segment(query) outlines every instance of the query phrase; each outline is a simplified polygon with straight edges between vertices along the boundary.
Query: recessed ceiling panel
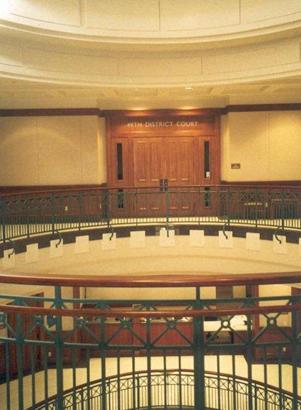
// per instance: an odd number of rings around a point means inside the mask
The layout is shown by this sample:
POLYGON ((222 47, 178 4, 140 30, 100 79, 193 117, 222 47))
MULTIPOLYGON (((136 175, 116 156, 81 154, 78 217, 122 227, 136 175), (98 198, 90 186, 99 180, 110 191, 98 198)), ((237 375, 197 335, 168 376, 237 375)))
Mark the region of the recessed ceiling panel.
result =
POLYGON ((51 23, 75 26, 80 26, 80 0, 10 0, 10 10, 12 14, 34 20, 51 23))
POLYGON ((208 28, 221 28, 219 27, 239 24, 239 0, 205 0, 201 1, 191 0, 161 0, 161 18, 163 30, 172 31, 181 31, 202 30, 208 28))
POLYGON ((87 27, 116 31, 157 31, 159 28, 159 4, 158 0, 90 0, 86 0, 85 4, 86 12, 86 23, 87 27))

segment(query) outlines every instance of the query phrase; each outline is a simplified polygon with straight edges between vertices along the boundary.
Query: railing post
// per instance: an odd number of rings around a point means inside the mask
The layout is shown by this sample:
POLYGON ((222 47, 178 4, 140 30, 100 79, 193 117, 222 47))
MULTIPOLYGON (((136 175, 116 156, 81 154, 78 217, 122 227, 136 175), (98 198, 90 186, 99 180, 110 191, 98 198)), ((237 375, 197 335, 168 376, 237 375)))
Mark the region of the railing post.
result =
POLYGON ((79 192, 78 197, 79 212, 78 219, 78 229, 80 232, 81 228, 82 219, 83 211, 83 196, 82 192, 79 192))
MULTIPOLYGON (((62 316, 56 316, 56 330, 55 339, 56 361, 56 374, 57 396, 57 401, 56 406, 57 410, 63 410, 63 389, 64 391, 63 384, 63 352, 64 348, 63 343, 63 337, 62 316)), ((60 310, 63 306, 61 291, 61 286, 55 286, 55 308, 60 310)))
POLYGON ((152 355, 151 348, 152 350, 151 339, 151 319, 147 317, 146 326, 146 349, 147 369, 147 409, 150 410, 152 409, 152 372, 151 359, 152 355))
POLYGON ((227 206, 226 205, 227 210, 227 225, 230 226, 230 219, 231 221, 230 214, 231 198, 231 192, 229 188, 227 191, 227 198, 226 200, 227 206))
MULTIPOLYGON (((253 348, 252 339, 253 335, 252 328, 252 323, 250 315, 248 315, 247 318, 247 350, 246 354, 247 364, 248 392, 248 410, 253 410, 253 387, 252 374, 253 352, 253 348)), ((256 401, 256 396, 255 399, 256 401)))
MULTIPOLYGON (((81 406, 82 410, 84 410, 85 406, 84 408, 85 404, 84 395, 83 387, 80 391, 81 402, 81 406)), ((73 401, 73 405, 74 409, 72 410, 76 410, 76 405, 75 401, 73 401)))
POLYGON ((258 206, 260 202, 259 201, 260 198, 258 189, 256 187, 255 192, 255 226, 257 229, 258 225, 258 206))
MULTIPOLYGON (((205 380, 204 357, 204 321, 203 317, 193 317, 193 341, 194 363, 194 408, 197 410, 205 410, 205 380)), ((195 307, 200 309, 200 289, 198 286, 196 289, 196 300, 195 307)))
MULTIPOLYGON (((28 208, 26 210, 26 226, 27 238, 30 238, 30 224, 29 220, 30 202, 28 199, 28 208)), ((25 198, 25 207, 26 205, 26 196, 25 198)))
POLYGON ((104 218, 107 223, 108 227, 109 227, 110 223, 110 194, 109 190, 105 190, 104 193, 104 218))
POLYGON ((23 384, 24 368, 23 351, 24 353, 24 336, 22 328, 22 322, 23 324, 22 318, 20 313, 16 313, 16 350, 17 364, 18 386, 18 402, 19 406, 18 408, 19 410, 23 410, 24 408, 24 388, 23 384))
MULTIPOLYGON (((293 401, 292 410, 299 410, 298 403, 298 372, 299 352, 299 348, 298 339, 300 328, 300 310, 293 310, 292 313, 292 379, 293 401)), ((295 301, 292 302, 293 306, 297 304, 295 301)))
POLYGON ((169 232, 168 228, 169 224, 169 217, 170 201, 169 188, 167 187, 165 187, 165 195, 166 211, 166 218, 167 234, 168 238, 169 236, 169 232))
POLYGON ((296 227, 299 229, 301 229, 301 194, 299 191, 297 194, 296 192, 297 199, 298 197, 297 202, 297 214, 296 216, 298 222, 299 220, 299 226, 296 227))
POLYGON ((52 193, 50 198, 51 204, 51 219, 52 231, 52 235, 56 234, 55 233, 55 198, 54 193, 52 193))
POLYGON ((140 379, 138 375, 137 380, 137 384, 136 382, 137 388, 137 409, 140 409, 140 379))
POLYGON ((283 232, 285 225, 284 227, 284 223, 285 207, 284 209, 285 204, 284 199, 284 195, 285 195, 283 191, 281 191, 281 224, 282 230, 283 232))
POLYGON ((0 196, 0 213, 1 217, 2 235, 3 243, 7 242, 6 241, 6 229, 5 224, 6 226, 5 217, 5 203, 4 198, 1 198, 0 196))
POLYGON ((100 318, 100 343, 99 347, 100 349, 101 371, 101 408, 102 410, 106 410, 107 408, 107 394, 111 394, 108 388, 108 392, 107 393, 106 372, 106 349, 105 351, 106 345, 105 341, 106 339, 106 327, 105 318, 101 317, 103 318, 100 318))

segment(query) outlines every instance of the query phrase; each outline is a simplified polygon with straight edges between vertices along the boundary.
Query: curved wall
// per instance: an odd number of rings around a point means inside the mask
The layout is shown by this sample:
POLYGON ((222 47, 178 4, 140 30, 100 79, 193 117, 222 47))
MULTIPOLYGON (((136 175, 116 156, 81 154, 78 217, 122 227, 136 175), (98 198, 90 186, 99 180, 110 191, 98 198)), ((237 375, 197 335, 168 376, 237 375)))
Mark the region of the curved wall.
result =
POLYGON ((299 141, 299 137, 301 130, 301 112, 297 111, 286 111, 282 112, 276 111, 267 111, 265 112, 248 112, 230 113, 222 117, 222 129, 221 134, 222 146, 221 150, 222 164, 221 170, 222 180, 229 182, 268 181, 277 181, 301 180, 301 169, 300 165, 301 151, 301 145, 299 141), (234 169, 231 168, 231 163, 240 163, 240 169, 234 169))
MULTIPOLYGON (((94 116, 33 116, 29 117, 0 117, 0 161, 1 165, 0 186, 19 185, 62 185, 101 184, 106 182, 106 128, 105 119, 94 116)), ((262 112, 249 112, 231 113, 222 116, 221 139, 221 179, 228 182, 273 181, 284 181, 301 180, 301 169, 300 165, 301 151, 301 145, 299 141, 301 129, 301 111, 278 111, 272 112, 264 111, 262 112), (240 169, 231 168, 231 163, 240 163, 240 169)))
POLYGON ((0 118, 0 160, 2 168, 0 179, 0 185, 31 185, 100 184, 106 181, 105 134, 105 120, 94 116, 43 116, 37 117, 0 118))

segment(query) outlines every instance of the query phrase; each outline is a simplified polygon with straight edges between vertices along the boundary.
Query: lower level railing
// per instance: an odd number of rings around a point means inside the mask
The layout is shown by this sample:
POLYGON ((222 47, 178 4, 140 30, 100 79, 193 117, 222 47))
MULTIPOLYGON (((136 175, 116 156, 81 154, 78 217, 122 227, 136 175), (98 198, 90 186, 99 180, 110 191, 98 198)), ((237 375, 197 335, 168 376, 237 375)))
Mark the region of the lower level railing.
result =
POLYGON ((226 186, 196 186, 192 187, 174 187, 163 191, 158 188, 133 188, 111 189, 106 188, 79 190, 61 190, 49 192, 28 192, 0 195, 0 241, 6 242, 14 239, 42 234, 48 234, 55 235, 59 232, 92 228, 111 228, 115 226, 133 225, 140 226, 151 223, 155 225, 196 224, 211 223, 225 225, 250 225, 254 227, 267 227, 282 229, 301 229, 301 191, 299 187, 264 187, 248 186, 244 187, 226 186))
MULTIPOLYGON (((107 378, 104 384, 101 379, 64 392, 63 397, 63 408, 67 410, 102 409, 105 405, 106 410, 161 409, 195 409, 195 396, 194 375, 192 370, 170 370, 166 372, 162 371, 152 371, 150 375, 143 371, 132 374, 123 374, 107 378), (151 388, 151 395, 148 394, 151 388)), ((212 409, 224 410, 237 409, 241 410, 248 409, 250 399, 254 410, 276 410, 293 409, 293 394, 283 390, 254 381, 250 382, 246 379, 234 375, 220 374, 209 372, 205 374, 205 397, 206 409, 212 409)), ((57 410, 57 397, 55 396, 35 406, 29 410, 57 410)), ((298 409, 301 409, 301 398, 297 398, 298 409)))
POLYGON ((301 410, 301 291, 299 287, 301 280, 301 272, 207 275, 206 274, 182 275, 108 276, 88 277, 84 275, 71 277, 44 275, 35 276, 0 274, 0 409, 9 410, 43 409, 54 410, 78 410, 183 409, 192 408, 199 410, 301 410), (244 297, 206 298, 207 287, 243 286, 247 286, 244 297), (19 285, 32 286, 32 295, 23 295, 23 287, 19 285), (129 299, 129 289, 137 291, 134 299, 129 299), (260 296, 262 286, 267 292, 267 285, 269 296, 260 296), (284 295, 276 296, 274 290, 280 288, 284 295))

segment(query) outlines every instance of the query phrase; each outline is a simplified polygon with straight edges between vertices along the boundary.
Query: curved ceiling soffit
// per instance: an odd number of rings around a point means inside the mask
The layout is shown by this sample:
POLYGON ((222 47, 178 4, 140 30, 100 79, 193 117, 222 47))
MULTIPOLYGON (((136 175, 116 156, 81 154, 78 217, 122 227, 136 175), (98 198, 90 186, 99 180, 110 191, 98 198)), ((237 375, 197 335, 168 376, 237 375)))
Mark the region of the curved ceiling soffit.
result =
POLYGON ((122 86, 129 87, 179 87, 188 85, 193 86, 208 86, 292 78, 301 75, 300 37, 280 42, 271 42, 260 45, 214 50, 203 50, 195 52, 179 53, 168 52, 164 53, 147 53, 115 52, 107 53, 90 51, 83 54, 73 53, 69 50, 41 47, 41 45, 23 45, 2 43, 0 57, 0 76, 4 77, 49 83, 81 86, 106 87, 122 86))
POLYGON ((95 17, 94 10, 87 2, 74 0, 71 9, 64 7, 64 3, 44 0, 42 9, 36 6, 40 2, 33 2, 28 8, 23 0, 9 0, 4 7, 4 2, 0 2, 0 76, 35 81, 71 85, 119 87, 148 87, 207 86, 291 78, 300 75, 301 65, 300 49, 301 43, 301 5, 295 0, 283 7, 279 2, 271 1, 264 2, 264 10, 251 8, 249 2, 232 0, 233 8, 229 10, 222 2, 214 9, 209 0, 203 2, 205 17, 196 18, 191 14, 198 6, 191 0, 185 6, 178 0, 174 0, 175 12, 171 13, 169 0, 132 0, 131 4, 136 10, 132 20, 141 25, 130 27, 131 19, 127 22, 120 10, 124 10, 124 2, 117 0, 103 0, 107 7, 102 17, 103 8, 96 2, 95 17), (212 21, 203 23, 212 27, 204 29, 202 33, 194 28, 199 28, 207 14, 212 16, 212 21), (180 20, 178 29, 174 26, 175 16, 184 13, 184 21, 180 20), (124 40, 119 37, 127 33, 119 29, 119 22, 122 28, 131 27, 124 40), (100 23, 110 29, 115 23, 115 30, 99 30, 100 23), (218 25, 225 11, 230 12, 225 16, 225 23, 218 25), (141 14, 144 9, 148 10, 151 4, 150 16, 141 14), (192 30, 182 30, 188 27, 192 17, 192 30), (139 20, 140 16, 145 20, 146 27, 139 20), (159 17, 157 5, 161 8, 162 13, 159 17), (117 12, 116 22, 113 18, 113 12, 117 12), (109 23, 103 22, 107 15, 109 23), (144 32, 144 26, 151 31, 144 32), (161 26, 156 23, 161 18, 161 26), (238 4, 241 8, 239 18, 238 4), (85 4, 84 9, 78 6, 85 4), (94 29, 88 30, 91 25, 94 29))

